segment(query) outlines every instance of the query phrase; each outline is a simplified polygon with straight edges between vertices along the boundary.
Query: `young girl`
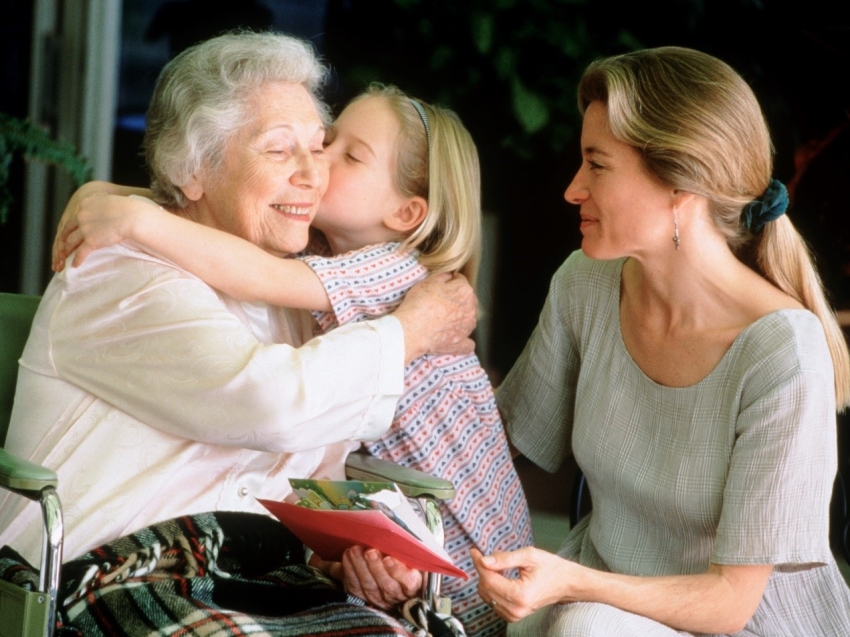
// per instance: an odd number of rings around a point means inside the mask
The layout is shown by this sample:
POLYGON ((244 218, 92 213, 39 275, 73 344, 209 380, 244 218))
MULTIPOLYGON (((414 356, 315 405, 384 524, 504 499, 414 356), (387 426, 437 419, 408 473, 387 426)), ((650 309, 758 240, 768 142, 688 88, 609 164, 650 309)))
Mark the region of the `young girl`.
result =
MULTIPOLYGON (((326 136, 324 152, 330 163, 329 187, 320 204, 313 226, 323 233, 330 255, 280 259, 241 239, 173 215, 143 199, 107 195, 91 198, 68 242, 80 243, 73 264, 79 264, 92 249, 130 239, 174 262, 237 299, 313 310, 322 331, 347 323, 381 316, 395 309, 408 289, 431 272, 461 272, 474 284, 480 249, 480 177, 474 141, 453 112, 411 99, 393 87, 372 87, 346 107, 326 136)), ((469 553, 473 546, 485 554, 513 550, 531 544, 530 520, 524 494, 515 471, 489 380, 474 355, 425 357, 413 361, 405 371, 405 388, 391 428, 381 439, 365 445, 371 454, 451 480, 458 490, 454 499, 441 505, 445 526, 445 548, 470 580, 447 579, 442 591, 452 599, 453 611, 471 635, 490 635, 503 631, 505 625, 477 595, 477 576, 469 553)))

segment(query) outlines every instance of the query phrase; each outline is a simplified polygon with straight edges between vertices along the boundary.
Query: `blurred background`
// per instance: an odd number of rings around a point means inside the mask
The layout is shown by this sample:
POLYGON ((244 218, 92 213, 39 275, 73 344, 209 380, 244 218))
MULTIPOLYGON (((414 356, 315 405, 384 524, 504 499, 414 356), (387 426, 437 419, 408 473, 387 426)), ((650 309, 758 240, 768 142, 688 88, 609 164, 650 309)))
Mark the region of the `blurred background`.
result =
MULTIPOLYGON (((336 111, 373 80, 395 84, 411 94, 455 109, 475 137, 482 163, 486 236, 485 267, 479 291, 485 313, 478 334, 480 356, 496 382, 508 371, 535 325, 552 273, 580 241, 576 209, 561 197, 579 163, 578 140, 580 123, 574 86, 587 63, 596 57, 661 45, 682 45, 700 49, 726 60, 750 82, 765 109, 776 147, 776 176, 789 184, 793 198, 791 217, 816 252, 823 277, 837 308, 850 308, 850 58, 850 3, 843 0, 661 0, 645 2, 615 0, 123 0, 0 0, 2 79, 0 113, 27 119, 80 150, 91 168, 91 177, 144 186, 148 181, 139 153, 146 107, 158 72, 169 58, 190 44, 233 28, 272 29, 310 39, 334 71, 325 97, 336 111)), ((0 290, 40 294, 49 279, 49 249, 58 216, 75 185, 67 171, 7 154, 7 140, 0 139, 0 179, 8 183, 8 213, 0 231, 0 290)))

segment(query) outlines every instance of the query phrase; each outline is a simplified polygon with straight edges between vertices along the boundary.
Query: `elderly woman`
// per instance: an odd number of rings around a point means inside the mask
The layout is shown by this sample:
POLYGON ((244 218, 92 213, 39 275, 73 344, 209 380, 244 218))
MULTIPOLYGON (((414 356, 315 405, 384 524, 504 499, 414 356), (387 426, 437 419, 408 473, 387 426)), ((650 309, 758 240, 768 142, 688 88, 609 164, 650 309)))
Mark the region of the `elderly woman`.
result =
MULTIPOLYGON (((123 244, 96 252, 82 267, 66 269, 55 277, 46 290, 23 355, 7 449, 57 471, 66 524, 65 557, 73 558, 99 545, 161 520, 207 511, 264 512, 256 498, 282 499, 289 492, 288 477, 342 477, 342 460, 358 441, 376 438, 388 428, 403 385, 404 364, 426 353, 462 353, 473 348, 468 336, 475 323, 475 297, 464 279, 442 275, 413 289, 395 315, 345 327, 313 340, 310 313, 236 302, 172 264, 123 244)), ((178 215, 238 235, 274 254, 287 255, 306 248, 308 230, 328 179, 323 154, 325 110, 316 93, 326 73, 305 43, 286 36, 267 34, 224 35, 185 51, 164 68, 150 106, 145 144, 154 199, 178 215)), ((37 507, 9 499, 0 504, 0 540, 36 564, 40 536, 37 507)))
POLYGON ((730 67, 709 55, 681 48, 659 48, 598 61, 589 67, 579 85, 579 103, 584 116, 581 145, 584 161, 564 197, 580 207, 582 246, 556 273, 535 334, 499 390, 499 401, 513 445, 538 464, 553 471, 572 452, 588 479, 594 510, 572 530, 556 556, 533 548, 474 559, 481 574, 480 594, 512 624, 508 634, 583 636, 635 635, 664 637, 699 634, 845 636, 850 628, 850 596, 828 544, 829 504, 836 467, 836 409, 850 404, 850 370, 847 348, 803 243, 784 211, 788 202, 784 186, 772 179, 771 143, 761 110, 750 88, 730 67), (500 569, 520 568, 519 580, 504 579, 500 569))

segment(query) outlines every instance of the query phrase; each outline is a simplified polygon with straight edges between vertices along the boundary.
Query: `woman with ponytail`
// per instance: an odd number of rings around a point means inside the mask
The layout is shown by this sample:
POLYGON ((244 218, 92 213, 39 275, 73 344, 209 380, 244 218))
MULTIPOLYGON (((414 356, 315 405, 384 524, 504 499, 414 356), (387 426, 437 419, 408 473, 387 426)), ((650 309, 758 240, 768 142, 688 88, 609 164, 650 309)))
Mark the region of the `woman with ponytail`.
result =
POLYGON ((584 116, 581 144, 583 163, 564 196, 580 208, 582 245, 556 273, 536 331, 497 395, 511 443, 534 462, 554 472, 567 454, 574 454, 591 490, 593 509, 569 534, 556 556, 535 548, 473 557, 480 574, 480 595, 511 623, 508 634, 605 636, 638 635, 844 636, 850 633, 850 594, 828 546, 829 504, 836 471, 836 411, 850 405, 850 356, 806 247, 787 215, 787 189, 772 177, 772 145, 762 112, 748 84, 724 62, 690 49, 664 47, 601 60, 589 65, 579 85, 579 104, 584 116), (519 579, 504 578, 501 571, 519 568, 519 579))

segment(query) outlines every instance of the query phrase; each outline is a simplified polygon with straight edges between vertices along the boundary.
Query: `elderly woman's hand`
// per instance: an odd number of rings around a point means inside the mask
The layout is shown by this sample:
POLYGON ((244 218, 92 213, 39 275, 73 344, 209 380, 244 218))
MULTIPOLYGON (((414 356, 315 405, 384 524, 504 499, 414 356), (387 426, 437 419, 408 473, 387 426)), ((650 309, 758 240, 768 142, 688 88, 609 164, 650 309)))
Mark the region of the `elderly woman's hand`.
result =
POLYGON ((390 610, 410 599, 420 595, 423 583, 423 578, 420 572, 409 568, 400 562, 373 549, 366 549, 354 545, 344 553, 342 562, 326 562, 313 555, 310 563, 324 571, 333 578, 342 582, 346 591, 366 601, 373 606, 386 610, 390 610))
POLYGON ((458 274, 437 274, 429 277, 411 288, 403 302, 394 314, 401 322, 404 330, 406 363, 426 354, 465 354, 473 352, 475 345, 470 336, 476 325, 477 300, 473 290, 466 278, 458 274))
POLYGON ((373 606, 386 610, 394 608, 407 600, 420 595, 423 581, 422 574, 418 571, 409 568, 394 558, 382 555, 378 550, 355 546, 346 550, 343 556, 343 584, 348 592, 365 600, 373 606))

